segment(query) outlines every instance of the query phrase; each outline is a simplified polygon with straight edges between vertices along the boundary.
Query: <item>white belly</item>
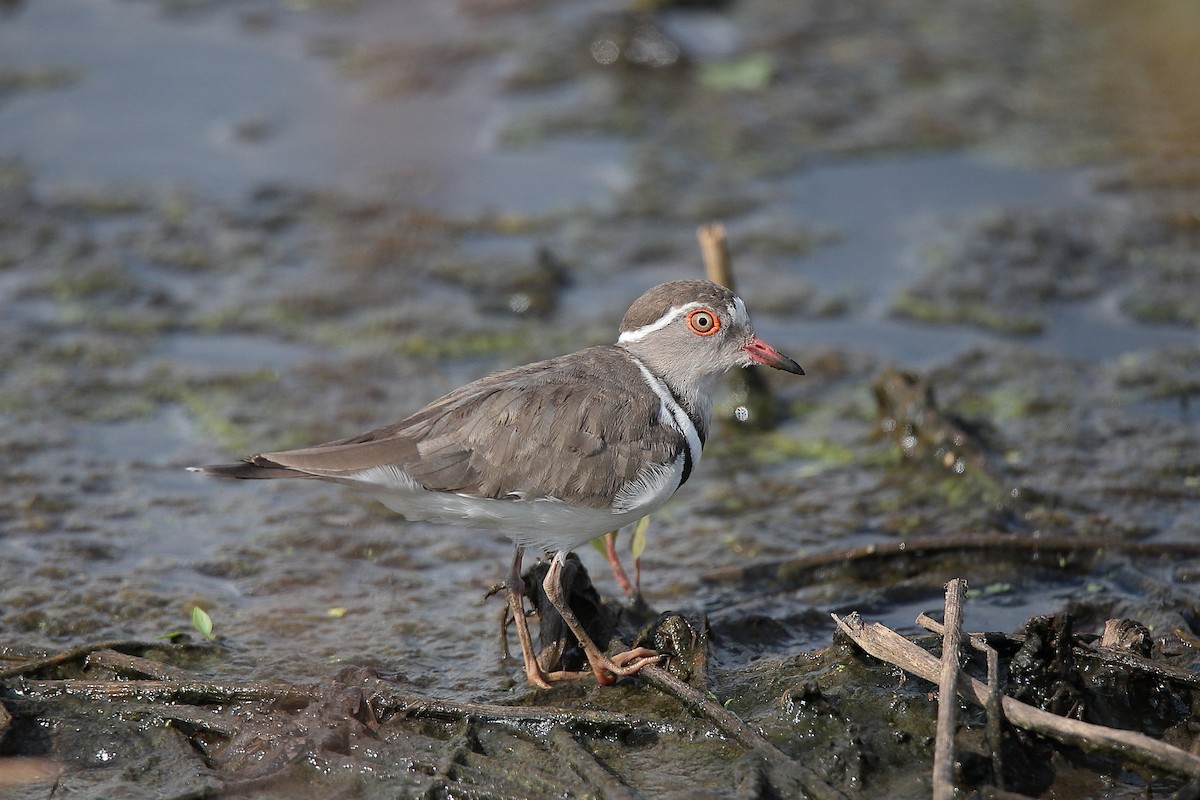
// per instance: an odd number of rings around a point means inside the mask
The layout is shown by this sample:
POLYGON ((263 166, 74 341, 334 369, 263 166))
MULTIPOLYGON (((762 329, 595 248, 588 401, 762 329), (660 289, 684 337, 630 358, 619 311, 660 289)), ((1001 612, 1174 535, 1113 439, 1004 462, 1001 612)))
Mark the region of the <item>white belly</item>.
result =
POLYGON ((498 499, 426 490, 397 468, 385 466, 368 469, 343 482, 366 491, 406 519, 497 530, 522 546, 540 547, 548 551, 573 549, 599 536, 633 522, 661 507, 677 490, 683 471, 683 455, 673 464, 646 470, 618 492, 609 508, 572 507, 559 498, 547 497, 528 499, 518 497, 498 499))

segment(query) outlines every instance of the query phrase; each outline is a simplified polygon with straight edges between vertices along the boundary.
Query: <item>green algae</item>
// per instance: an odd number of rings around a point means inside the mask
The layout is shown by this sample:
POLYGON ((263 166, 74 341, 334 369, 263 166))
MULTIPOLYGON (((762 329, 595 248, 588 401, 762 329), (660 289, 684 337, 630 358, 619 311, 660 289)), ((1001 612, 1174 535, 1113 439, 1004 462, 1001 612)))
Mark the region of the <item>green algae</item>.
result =
POLYGON ((996 332, 1026 336, 1040 333, 1044 328, 1044 322, 1039 316, 1019 312, 998 310, 994 306, 982 302, 948 305, 940 301, 927 300, 907 291, 901 293, 894 302, 891 312, 900 317, 927 324, 957 324, 972 325, 996 332))
POLYGON ((818 436, 810 436, 805 428, 798 429, 790 428, 782 430, 739 435, 713 444, 710 449, 721 458, 738 459, 765 465, 791 464, 809 470, 815 467, 826 469, 854 463, 858 457, 858 451, 845 443, 818 436), (801 465, 797 462, 810 462, 801 465))

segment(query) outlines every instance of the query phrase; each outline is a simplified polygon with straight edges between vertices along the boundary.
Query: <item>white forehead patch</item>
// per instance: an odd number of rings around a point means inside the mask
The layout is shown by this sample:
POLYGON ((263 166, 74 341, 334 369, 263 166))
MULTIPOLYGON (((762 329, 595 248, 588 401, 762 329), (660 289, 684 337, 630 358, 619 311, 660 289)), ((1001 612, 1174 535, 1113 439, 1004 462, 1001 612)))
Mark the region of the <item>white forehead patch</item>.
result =
POLYGON ((682 315, 691 310, 705 307, 703 303, 693 302, 685 305, 673 307, 661 317, 652 323, 633 330, 621 333, 617 342, 623 344, 642 340, 650 334, 666 327, 672 323, 682 315))
POLYGON ((748 313, 743 300, 739 297, 735 296, 729 308, 730 316, 735 327, 743 327, 749 329, 751 325, 748 313))

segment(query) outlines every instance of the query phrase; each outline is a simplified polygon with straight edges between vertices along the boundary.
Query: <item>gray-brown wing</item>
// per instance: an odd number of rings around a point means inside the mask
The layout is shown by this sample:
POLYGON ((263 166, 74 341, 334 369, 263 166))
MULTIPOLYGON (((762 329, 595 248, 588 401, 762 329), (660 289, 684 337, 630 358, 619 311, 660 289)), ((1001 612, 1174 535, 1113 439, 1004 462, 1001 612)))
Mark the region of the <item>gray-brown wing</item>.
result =
POLYGON ((250 457, 246 464, 265 470, 290 470, 314 477, 351 481, 355 472, 385 465, 395 467, 426 489, 495 498, 571 497, 573 503, 598 508, 607 507, 616 491, 649 464, 672 463, 686 445, 677 431, 660 423, 660 403, 626 353, 618 347, 605 346, 512 370, 471 383, 394 425, 325 445, 250 457))

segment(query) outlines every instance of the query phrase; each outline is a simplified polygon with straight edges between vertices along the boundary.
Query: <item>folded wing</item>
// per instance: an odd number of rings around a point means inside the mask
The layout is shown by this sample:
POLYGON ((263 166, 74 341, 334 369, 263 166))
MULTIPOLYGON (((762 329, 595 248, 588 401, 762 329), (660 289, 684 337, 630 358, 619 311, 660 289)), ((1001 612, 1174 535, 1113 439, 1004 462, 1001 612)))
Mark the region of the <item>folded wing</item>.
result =
POLYGON ((482 498, 517 499, 571 498, 572 505, 607 508, 620 488, 635 480, 648 465, 673 464, 686 445, 680 432, 661 423, 660 400, 645 389, 644 379, 623 349, 604 346, 489 376, 453 392, 398 423, 348 438, 312 447, 250 456, 238 464, 193 468, 207 474, 237 478, 314 478, 351 484, 377 481, 381 469, 424 489, 482 498))

